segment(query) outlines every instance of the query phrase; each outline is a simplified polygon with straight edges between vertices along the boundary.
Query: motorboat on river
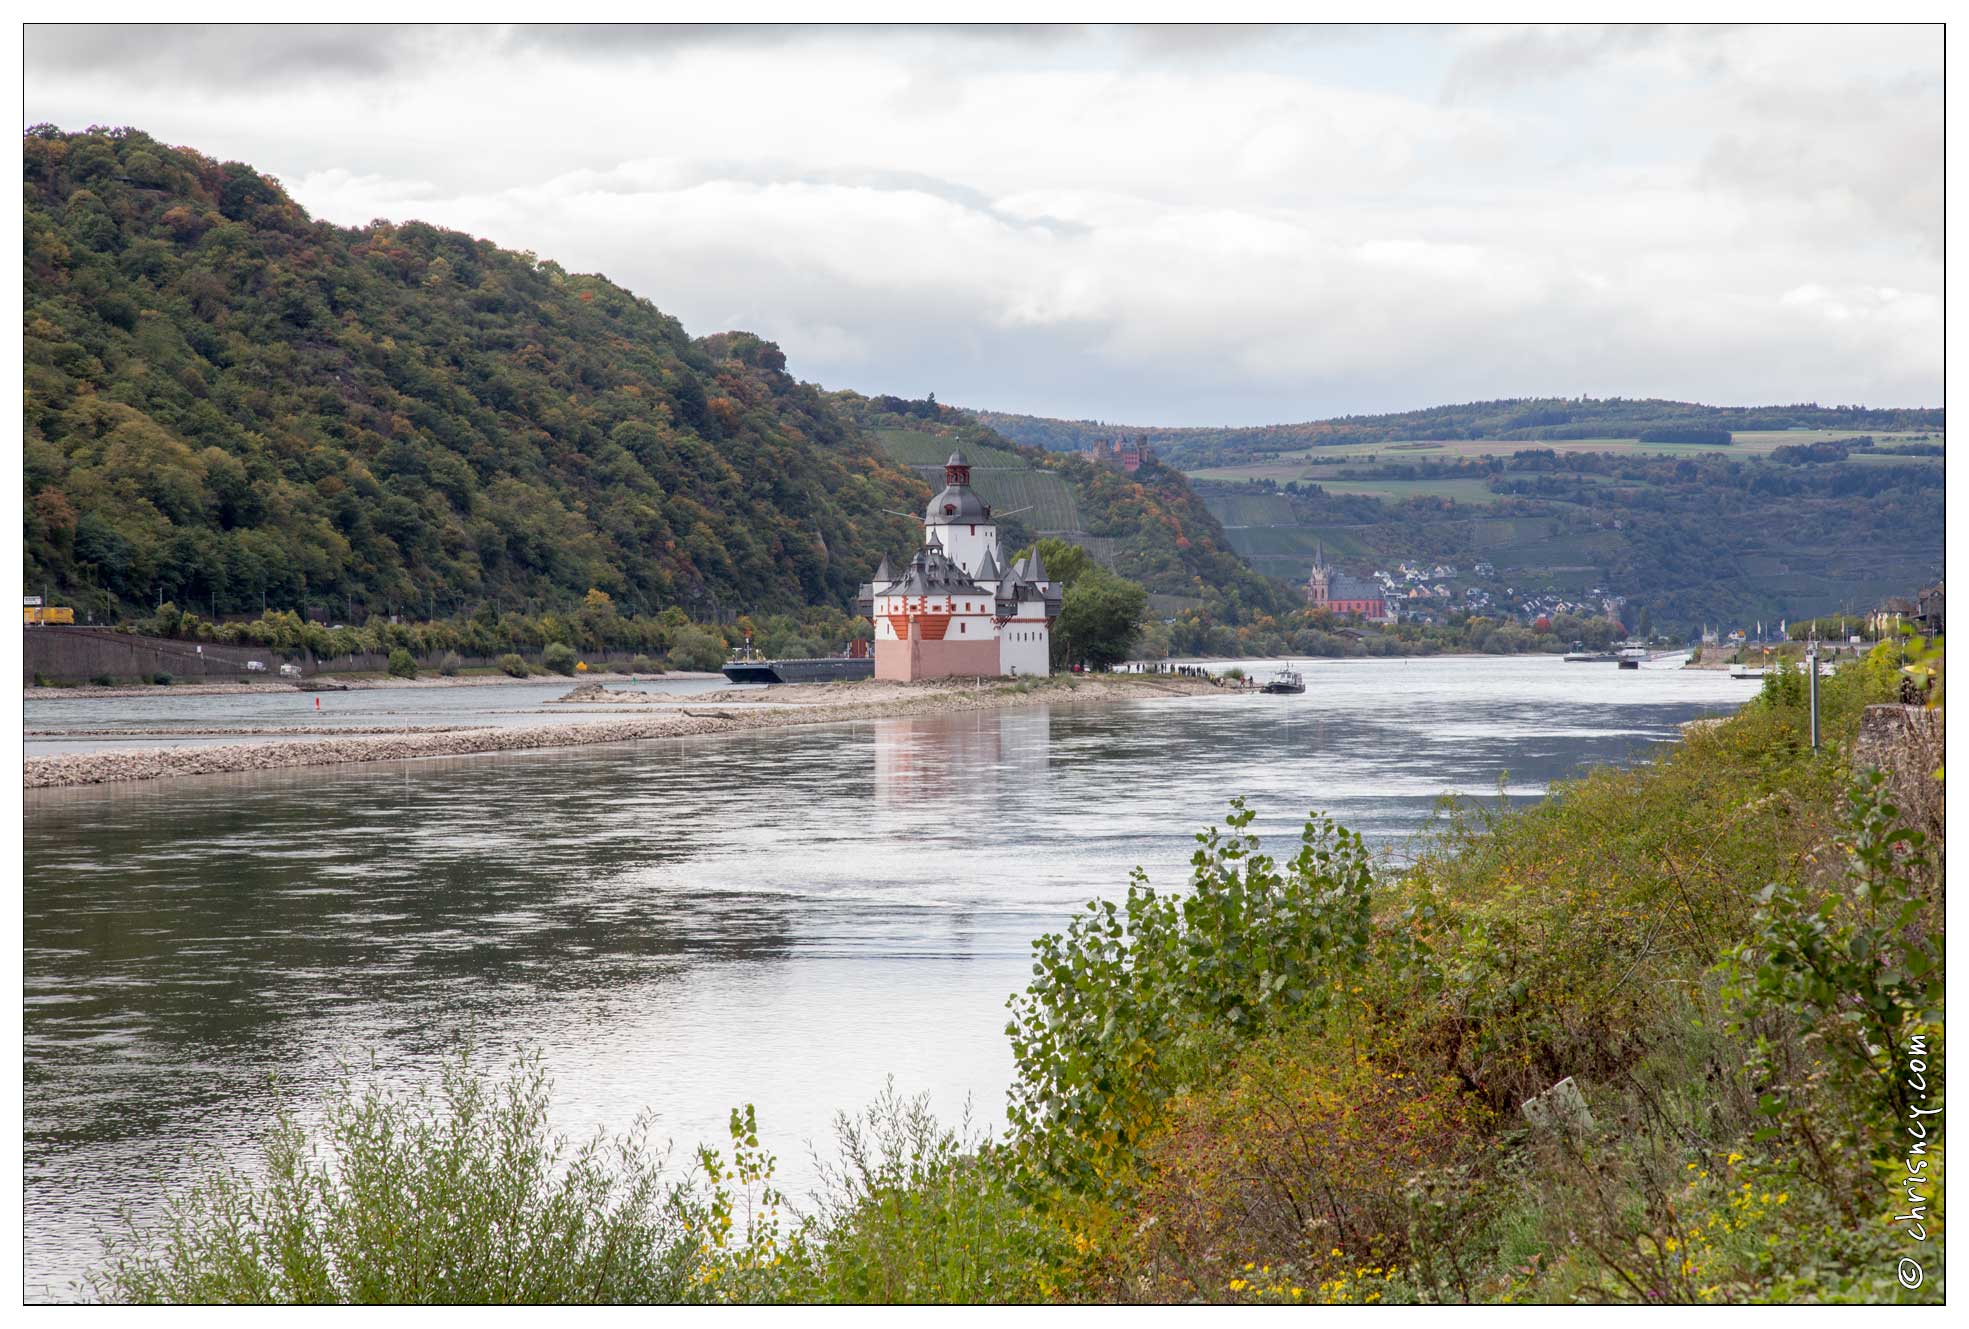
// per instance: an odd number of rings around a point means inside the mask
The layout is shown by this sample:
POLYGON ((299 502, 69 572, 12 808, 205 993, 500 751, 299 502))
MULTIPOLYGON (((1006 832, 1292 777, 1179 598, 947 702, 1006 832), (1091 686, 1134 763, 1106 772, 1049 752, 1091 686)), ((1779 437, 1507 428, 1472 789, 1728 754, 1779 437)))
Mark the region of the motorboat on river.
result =
POLYGON ((1261 691, 1267 694, 1297 694, 1305 692, 1305 685, 1301 673, 1289 667, 1280 670, 1268 681, 1263 686, 1261 691))

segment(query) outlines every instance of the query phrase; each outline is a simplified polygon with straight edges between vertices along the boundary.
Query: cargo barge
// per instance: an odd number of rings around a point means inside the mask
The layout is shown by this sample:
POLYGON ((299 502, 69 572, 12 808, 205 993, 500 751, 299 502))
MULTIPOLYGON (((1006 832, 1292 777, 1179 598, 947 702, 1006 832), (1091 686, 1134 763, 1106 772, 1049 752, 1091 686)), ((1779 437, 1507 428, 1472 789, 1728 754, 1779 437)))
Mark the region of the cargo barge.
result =
MULTIPOLYGON (((874 673, 873 655, 866 653, 824 657, 769 659, 760 656, 747 645, 736 651, 723 667, 722 673, 733 683, 770 684, 847 681, 872 678, 874 673)), ((866 652, 866 643, 857 641, 854 645, 866 652)))

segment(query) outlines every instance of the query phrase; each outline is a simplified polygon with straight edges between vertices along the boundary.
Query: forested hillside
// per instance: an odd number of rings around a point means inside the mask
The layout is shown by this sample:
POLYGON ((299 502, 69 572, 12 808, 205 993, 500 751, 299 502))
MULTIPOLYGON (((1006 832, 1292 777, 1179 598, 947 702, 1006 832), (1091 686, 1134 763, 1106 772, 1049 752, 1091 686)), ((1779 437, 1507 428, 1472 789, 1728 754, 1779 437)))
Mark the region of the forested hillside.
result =
POLYGON ((1719 407, 1660 399, 1522 398, 1439 406, 1413 411, 1251 427, 1169 428, 1082 420, 1071 421, 982 410, 974 412, 982 422, 1015 441, 1062 451, 1083 450, 1099 439, 1145 436, 1165 460, 1184 469, 1237 464, 1309 448, 1414 440, 1494 439, 1503 441, 1629 439, 1645 442, 1729 444, 1731 433, 1806 430, 1942 431, 1943 409, 1872 409, 1856 406, 1821 407, 1815 404, 1759 407, 1719 407))
POLYGON ((884 553, 903 554, 919 537, 914 523, 885 511, 917 509, 928 490, 815 390, 788 377, 778 348, 743 332, 690 339, 675 319, 607 280, 418 222, 347 229, 311 219, 269 177, 125 130, 68 134, 40 126, 25 134, 25 580, 100 616, 165 599, 205 613, 300 607, 352 619, 395 609, 421 617, 571 603, 597 587, 630 612, 845 605, 884 553))

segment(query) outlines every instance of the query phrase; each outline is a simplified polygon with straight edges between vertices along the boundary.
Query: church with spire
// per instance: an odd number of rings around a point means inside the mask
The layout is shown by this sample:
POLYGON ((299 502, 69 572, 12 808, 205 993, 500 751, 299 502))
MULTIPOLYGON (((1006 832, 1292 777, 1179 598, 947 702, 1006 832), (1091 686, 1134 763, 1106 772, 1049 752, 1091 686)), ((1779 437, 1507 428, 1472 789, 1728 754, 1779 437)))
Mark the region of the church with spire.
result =
POLYGON ((1370 622, 1393 621, 1387 612, 1385 593, 1379 584, 1338 571, 1327 561, 1322 541, 1317 545, 1305 595, 1311 607, 1326 609, 1334 613, 1357 615, 1370 622))
POLYGON ((862 586, 857 608, 874 624, 875 677, 900 681, 957 676, 1044 676, 1050 673, 1050 630, 1061 604, 1061 586, 1049 578, 1037 547, 1025 558, 1007 564, 989 506, 970 487, 970 466, 960 451, 952 453, 945 466, 945 487, 924 508, 924 543, 899 575, 885 556, 872 581, 862 586))

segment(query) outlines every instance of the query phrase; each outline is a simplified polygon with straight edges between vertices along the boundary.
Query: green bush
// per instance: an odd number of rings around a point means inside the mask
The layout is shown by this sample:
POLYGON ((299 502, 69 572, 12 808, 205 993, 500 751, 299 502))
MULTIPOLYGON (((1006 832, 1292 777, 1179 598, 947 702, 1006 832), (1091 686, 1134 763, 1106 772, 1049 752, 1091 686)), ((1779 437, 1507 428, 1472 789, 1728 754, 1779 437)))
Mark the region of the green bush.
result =
POLYGON ((91 685, 99 687, 109 687, 114 686, 115 682, 112 676, 105 674, 98 674, 91 677, 91 685))
POLYGON ((639 674, 657 673, 662 672, 659 666, 647 655, 637 654, 631 663, 632 672, 639 674))
POLYGON ((447 651, 442 656, 439 663, 439 671, 442 676, 449 677, 454 677, 458 675, 462 667, 462 658, 455 652, 447 651))
POLYGON ((1247 832, 1255 814, 1234 798, 1223 831, 1199 832, 1188 895, 1158 894, 1138 868, 1122 905, 1096 899, 1071 921, 1065 934, 1047 934, 1033 943, 1034 977, 1023 995, 1012 999, 1011 1035, 1016 1071, 1008 1112, 1017 1137, 1046 1172, 1076 1188, 1103 1189, 1132 1165, 1143 1140, 1159 1123, 1165 1102, 1191 1076, 1211 1065, 1224 1046, 1262 1030, 1278 1012, 1323 1004, 1337 975, 1359 964, 1369 939, 1373 868, 1361 838, 1321 815, 1308 817, 1296 856, 1282 864, 1259 852, 1258 839, 1247 832))
POLYGON ((959 1304, 1039 1302, 1050 1296, 1050 1273, 1071 1256, 1069 1238, 1059 1225, 1025 1205, 1012 1189, 1002 1155, 965 1120, 955 1129, 942 1128, 927 1107, 927 1095, 901 1100, 890 1083, 869 1110, 857 1116, 837 1115, 835 1129, 841 1162, 822 1165, 818 1212, 787 1292, 794 1300, 838 1304, 959 1304))
POLYGON ((402 678, 414 678, 418 672, 415 660, 409 651, 400 647, 390 650, 388 658, 387 671, 389 675, 402 678))
MULTIPOLYGON (((1837 844, 1847 858, 1846 871, 1828 879, 1775 881, 1760 892, 1748 939, 1732 952, 1727 967, 1737 981, 1732 992, 1747 1023, 1783 1011, 1800 1017, 1826 1055, 1817 1076, 1833 1076, 1848 1102, 1865 1105, 1873 1130, 1854 1120, 1860 1148, 1877 1150, 1919 1103, 1897 1064, 1911 1035, 1925 1035, 1939 1045, 1942 1025, 1940 884, 1922 832, 1903 826, 1878 770, 1861 776, 1849 795, 1846 820, 1837 844)), ((1775 1116, 1787 1106, 1775 1073, 1766 1108, 1775 1116)))
POLYGON ((687 627, 674 632, 668 656, 670 666, 683 670, 699 672, 715 672, 721 669, 727 657, 727 645, 721 637, 706 629, 695 627, 687 627))
POLYGON ((645 1123, 611 1142, 598 1136, 574 1151, 547 1125, 551 1087, 535 1056, 523 1056, 503 1083, 478 1074, 464 1056, 445 1063, 437 1093, 392 1094, 343 1082, 316 1137, 284 1108, 264 1141, 258 1169, 219 1168, 170 1199, 161 1222, 146 1229, 128 1218, 105 1239, 105 1258, 85 1287, 107 1301, 150 1303, 582 1303, 675 1301, 685 1295, 693 1248, 670 1189, 645 1147, 645 1123))
POLYGON ((570 675, 574 672, 578 657, 572 647, 562 642, 551 642, 543 649, 542 662, 549 671, 564 675, 570 675))
POLYGON ((529 667, 522 657, 514 653, 506 653, 499 656, 496 662, 499 669, 507 675, 517 678, 527 678, 530 673, 529 667))
POLYGON ((163 671, 152 674, 151 681, 155 686, 170 686, 173 681, 173 676, 163 671))

